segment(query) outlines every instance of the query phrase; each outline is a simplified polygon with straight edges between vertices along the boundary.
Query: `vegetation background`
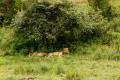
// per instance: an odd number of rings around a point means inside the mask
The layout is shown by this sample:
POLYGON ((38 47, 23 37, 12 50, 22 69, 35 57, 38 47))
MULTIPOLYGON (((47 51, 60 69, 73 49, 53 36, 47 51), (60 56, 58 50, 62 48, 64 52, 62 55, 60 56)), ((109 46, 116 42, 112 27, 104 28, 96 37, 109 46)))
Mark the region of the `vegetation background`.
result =
POLYGON ((63 0, 0 0, 0 80, 26 80, 31 77, 34 80, 120 80, 120 66, 119 62, 120 58, 120 5, 120 0, 67 0, 69 1, 63 0), (60 51, 65 47, 68 47, 70 50, 70 55, 63 57, 55 57, 51 58, 45 57, 30 57, 26 56, 31 52, 41 51, 45 52, 60 51))

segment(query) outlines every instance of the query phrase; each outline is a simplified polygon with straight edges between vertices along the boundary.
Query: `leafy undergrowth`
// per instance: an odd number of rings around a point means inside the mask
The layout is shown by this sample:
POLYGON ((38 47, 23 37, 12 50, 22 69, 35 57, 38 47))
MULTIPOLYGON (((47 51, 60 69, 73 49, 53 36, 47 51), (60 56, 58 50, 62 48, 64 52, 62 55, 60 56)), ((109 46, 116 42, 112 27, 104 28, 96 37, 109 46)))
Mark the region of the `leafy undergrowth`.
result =
POLYGON ((79 55, 80 56, 70 55, 72 56, 60 57, 54 57, 50 58, 46 57, 32 57, 14 56, 14 57, 12 56, 0 57, 0 80, 26 80, 30 79, 37 80, 120 80, 120 63, 119 61, 111 60, 96 60, 84 59, 79 55))

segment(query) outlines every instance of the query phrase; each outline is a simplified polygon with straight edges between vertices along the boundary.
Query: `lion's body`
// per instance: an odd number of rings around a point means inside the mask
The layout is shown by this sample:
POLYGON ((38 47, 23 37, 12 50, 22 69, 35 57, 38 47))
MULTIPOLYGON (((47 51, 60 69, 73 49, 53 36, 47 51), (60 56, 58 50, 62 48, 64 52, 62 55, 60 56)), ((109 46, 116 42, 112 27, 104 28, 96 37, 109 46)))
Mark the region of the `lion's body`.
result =
POLYGON ((46 56, 50 57, 55 56, 62 56, 68 54, 69 54, 69 49, 68 48, 64 48, 63 51, 57 52, 52 52, 48 53, 42 52, 35 52, 31 54, 28 55, 31 56, 41 56, 39 57, 46 56))
POLYGON ((63 54, 63 52, 52 52, 48 54, 48 57, 55 56, 62 56, 63 54))
POLYGON ((41 52, 37 53, 39 52, 35 52, 31 55, 34 56, 47 56, 48 54, 49 53, 41 52))

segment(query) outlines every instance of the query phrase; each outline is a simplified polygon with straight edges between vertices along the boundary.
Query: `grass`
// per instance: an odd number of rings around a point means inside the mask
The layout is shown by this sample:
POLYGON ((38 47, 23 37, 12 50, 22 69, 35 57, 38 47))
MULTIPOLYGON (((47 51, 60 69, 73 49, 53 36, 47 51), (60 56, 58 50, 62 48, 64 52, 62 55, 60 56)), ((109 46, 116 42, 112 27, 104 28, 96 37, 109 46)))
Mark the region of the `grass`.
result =
POLYGON ((0 80, 28 80, 26 79, 31 78, 34 80, 120 80, 120 63, 119 61, 109 60, 97 60, 83 59, 79 56, 71 55, 72 56, 60 57, 55 57, 51 58, 45 57, 32 57, 30 58, 22 56, 17 56, 13 57, 13 56, 0 57, 0 80))
MULTIPOLYGON (((75 53, 77 55, 73 55, 62 57, 54 57, 50 58, 46 57, 33 57, 17 56, 1 56, 0 59, 0 80, 30 80, 28 79, 35 80, 120 80, 120 51, 119 46, 120 38, 118 38, 114 40, 116 40, 116 43, 118 39, 118 44, 113 44, 109 46, 107 45, 102 45, 98 43, 84 44, 79 44, 75 53)), ((9 50, 5 48, 7 47, 11 39, 10 35, 12 35, 12 33, 11 29, 6 30, 6 28, 2 28, 1 30, 0 28, 0 35, 4 36, 2 37, 0 37, 0 54, 7 50, 9 50)), ((77 4, 79 5, 75 6, 76 9, 77 7, 77 12, 89 12, 91 7, 88 6, 88 3, 77 4)), ((119 4, 118 0, 111 0, 111 5, 115 8, 112 10, 114 10, 119 13, 119 8, 117 8, 119 4), (116 4, 117 6, 117 7, 115 6, 116 4)))

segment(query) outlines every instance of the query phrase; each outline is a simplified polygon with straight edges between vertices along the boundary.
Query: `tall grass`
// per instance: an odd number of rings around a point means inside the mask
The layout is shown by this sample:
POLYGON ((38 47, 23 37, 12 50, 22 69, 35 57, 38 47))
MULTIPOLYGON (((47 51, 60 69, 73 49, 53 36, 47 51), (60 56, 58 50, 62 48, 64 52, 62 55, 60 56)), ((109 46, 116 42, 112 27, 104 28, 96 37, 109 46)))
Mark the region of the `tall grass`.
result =
POLYGON ((3 55, 8 53, 10 49, 10 44, 13 39, 12 35, 13 37, 13 30, 11 28, 1 27, 0 28, 0 55, 3 55))
POLYGON ((82 59, 80 56, 82 55, 76 56, 75 55, 73 56, 59 58, 59 57, 46 58, 36 57, 31 57, 31 58, 20 56, 22 57, 12 57, 8 56, 4 57, 0 57, 0 66, 1 64, 0 71, 0 80, 10 80, 29 79, 31 78, 37 80, 37 79, 40 80, 40 79, 45 80, 50 80, 48 79, 55 80, 87 80, 91 79, 96 80, 119 80, 120 68, 119 70, 120 63, 116 61, 108 60, 98 60, 82 59))

